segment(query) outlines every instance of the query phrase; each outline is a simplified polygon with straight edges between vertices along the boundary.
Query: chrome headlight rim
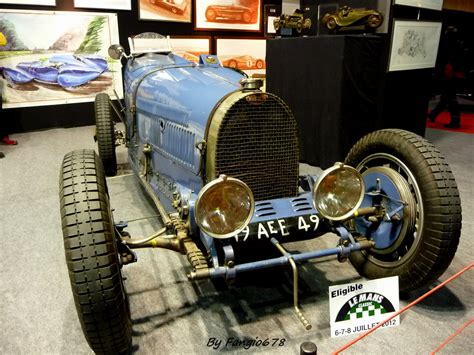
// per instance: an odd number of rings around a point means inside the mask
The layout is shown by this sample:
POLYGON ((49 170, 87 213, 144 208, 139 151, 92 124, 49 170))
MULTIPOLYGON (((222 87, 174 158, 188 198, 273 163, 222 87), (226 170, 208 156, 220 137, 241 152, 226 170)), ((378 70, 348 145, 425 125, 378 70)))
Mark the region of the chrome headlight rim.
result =
POLYGON ((253 216, 255 208, 255 200, 252 192, 249 186, 245 183, 242 180, 224 175, 220 175, 219 177, 215 179, 203 186, 198 195, 196 199, 195 206, 195 214, 194 212, 195 221, 200 230, 204 232, 208 236, 218 239, 227 239, 233 237, 245 229, 249 224, 253 216), (199 206, 203 196, 211 189, 217 185, 224 182, 230 182, 238 185, 244 188, 249 196, 250 203, 250 207, 249 214, 240 227, 233 231, 228 233, 222 234, 218 234, 211 231, 202 224, 198 217, 199 206))
POLYGON ((336 221, 342 221, 352 217, 362 204, 365 194, 365 186, 362 174, 358 170, 353 167, 340 162, 336 162, 333 166, 328 168, 324 170, 318 178, 314 186, 312 193, 313 205, 316 210, 323 217, 329 220, 336 221), (328 215, 320 209, 318 209, 316 198, 316 194, 321 183, 331 174, 340 169, 346 169, 354 172, 359 179, 361 188, 357 202, 352 209, 343 215, 334 217, 328 215))

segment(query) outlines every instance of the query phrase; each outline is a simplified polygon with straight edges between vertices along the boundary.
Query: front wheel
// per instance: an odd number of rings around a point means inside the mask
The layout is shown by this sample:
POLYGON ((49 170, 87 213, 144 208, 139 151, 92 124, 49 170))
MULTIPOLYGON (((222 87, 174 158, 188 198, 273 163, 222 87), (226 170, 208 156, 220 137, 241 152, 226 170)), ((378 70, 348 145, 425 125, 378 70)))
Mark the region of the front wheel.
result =
POLYGON ((358 252, 351 255, 350 260, 361 275, 372 279, 399 275, 400 290, 411 291, 427 285, 435 280, 447 269, 455 254, 460 239, 461 223, 461 208, 459 194, 455 180, 450 168, 441 153, 430 143, 423 138, 413 133, 395 129, 388 129, 370 133, 357 142, 346 157, 345 163, 356 168, 363 174, 366 185, 366 195, 363 207, 370 205, 378 205, 390 210, 402 205, 401 200, 405 205, 390 222, 382 221, 378 224, 370 224, 367 220, 359 219, 358 231, 375 241, 375 247, 367 251, 358 252), (382 189, 378 195, 373 192, 382 189))
POLYGON ((205 11, 205 16, 208 22, 214 22, 216 19, 217 15, 215 10, 211 8, 207 8, 206 13, 205 11))
POLYGON ((92 149, 68 153, 64 158, 60 175, 60 208, 62 220, 63 240, 71 287, 78 316, 86 339, 94 352, 99 353, 117 354, 126 351, 131 343, 131 323, 128 305, 121 274, 113 223, 103 168, 99 158, 92 149))

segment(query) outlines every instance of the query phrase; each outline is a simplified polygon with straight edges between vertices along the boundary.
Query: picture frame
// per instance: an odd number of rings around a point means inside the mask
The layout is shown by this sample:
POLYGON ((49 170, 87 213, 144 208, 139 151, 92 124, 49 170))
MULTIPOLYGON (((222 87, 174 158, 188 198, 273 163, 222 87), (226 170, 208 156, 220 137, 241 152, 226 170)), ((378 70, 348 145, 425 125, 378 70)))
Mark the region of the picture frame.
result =
POLYGON ((195 30, 227 30, 247 32, 261 32, 261 24, 262 0, 241 0, 237 5, 235 0, 195 0, 194 12, 195 26, 195 30))
POLYGON ((261 75, 266 73, 266 42, 267 38, 263 37, 258 38, 216 38, 216 53, 222 65, 227 67, 234 68, 244 71, 247 75, 251 76, 256 74, 261 75))
POLYGON ((423 8, 442 11, 443 1, 444 0, 394 0, 394 5, 401 5, 415 7, 419 8, 423 8))
POLYGON ((74 0, 74 8, 89 8, 104 9, 127 10, 131 10, 131 0, 93 0, 95 1, 87 0, 74 0))
POLYGON ((210 54, 211 50, 212 36, 170 36, 170 40, 173 53, 177 54, 181 56, 186 59, 199 64, 199 59, 200 55, 205 54, 210 54))
POLYGON ((431 68, 435 67, 441 33, 442 23, 440 22, 420 21, 394 20, 388 69, 389 72, 396 71, 419 69, 431 68))
POLYGON ((139 20, 174 22, 191 23, 192 21, 192 14, 193 0, 138 0, 139 12, 139 20))
POLYGON ((123 94, 121 63, 109 57, 108 49, 111 44, 119 43, 118 21, 116 13, 88 12, 76 11, 72 12, 33 10, 10 10, 2 9, 2 19, 11 30, 4 32, 8 44, 0 47, 0 64, 3 74, 0 78, 0 86, 2 90, 3 108, 29 107, 89 102, 94 101, 97 93, 106 93, 115 98, 115 92, 121 98, 123 94))
POLYGON ((48 6, 56 6, 56 0, 0 0, 0 4, 8 4, 25 5, 29 5, 48 6))
POLYGON ((274 27, 274 20, 278 18, 281 14, 281 6, 277 5, 264 5, 264 33, 265 37, 276 36, 277 32, 274 27))

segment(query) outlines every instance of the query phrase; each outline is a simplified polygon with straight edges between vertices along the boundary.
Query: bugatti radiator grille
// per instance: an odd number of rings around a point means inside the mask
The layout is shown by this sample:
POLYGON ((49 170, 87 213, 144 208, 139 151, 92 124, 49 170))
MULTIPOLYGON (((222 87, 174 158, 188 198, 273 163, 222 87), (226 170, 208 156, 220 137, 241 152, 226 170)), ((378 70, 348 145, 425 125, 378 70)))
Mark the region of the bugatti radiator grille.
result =
POLYGON ((215 177, 224 174, 243 180, 250 187, 256 200, 270 199, 295 196, 298 192, 298 179, 299 157, 296 121, 287 105, 279 98, 271 94, 256 92, 252 93, 240 93, 240 98, 228 106, 218 129, 215 154, 215 177))

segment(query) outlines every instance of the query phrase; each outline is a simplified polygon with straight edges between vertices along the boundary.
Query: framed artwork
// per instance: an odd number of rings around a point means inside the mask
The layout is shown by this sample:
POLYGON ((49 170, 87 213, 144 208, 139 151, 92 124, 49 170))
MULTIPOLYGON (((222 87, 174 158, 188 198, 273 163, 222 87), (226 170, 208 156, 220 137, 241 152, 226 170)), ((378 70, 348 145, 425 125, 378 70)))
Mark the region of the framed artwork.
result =
POLYGON ((266 62, 266 38, 217 38, 216 41, 216 53, 222 65, 233 68, 237 68, 247 73, 249 76, 255 74, 265 74, 266 62))
POLYGON ((274 20, 278 18, 281 14, 281 6, 275 5, 264 5, 264 31, 265 37, 274 36, 277 32, 274 27, 274 20))
POLYGON ((0 47, 0 85, 2 92, 4 108, 65 104, 93 101, 97 93, 104 92, 115 98, 115 91, 122 97, 122 79, 120 62, 112 60, 108 55, 108 46, 119 42, 117 14, 104 13, 14 10, 1 10, 0 19, 4 27, 3 33, 7 41, 6 45, 0 47))
POLYGON ((127 10, 131 10, 131 0, 74 0, 74 8, 91 8, 106 9, 127 10))
POLYGON ((258 32, 260 31, 262 0, 195 0, 195 30, 211 30, 215 29, 220 30, 249 31, 258 32))
POLYGON ((211 50, 211 37, 191 37, 171 36, 170 40, 173 53, 177 54, 188 60, 198 63, 199 61, 199 56, 203 54, 210 54, 211 50))
POLYGON ((394 22, 388 71, 412 70, 413 69, 433 68, 435 66, 440 38, 442 22, 429 22, 413 21, 395 20, 394 22))
POLYGON ((192 0, 139 0, 139 19, 142 20, 164 21, 173 22, 181 22, 190 23, 191 21, 192 0))
POLYGON ((410 6, 414 7, 431 9, 436 10, 442 10, 443 0, 394 0, 394 4, 397 5, 401 5, 410 6))
POLYGON ((34 5, 51 6, 55 6, 56 4, 56 0, 7 0, 0 0, 0 4, 9 4, 28 5, 34 5))

